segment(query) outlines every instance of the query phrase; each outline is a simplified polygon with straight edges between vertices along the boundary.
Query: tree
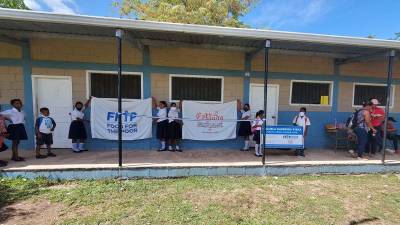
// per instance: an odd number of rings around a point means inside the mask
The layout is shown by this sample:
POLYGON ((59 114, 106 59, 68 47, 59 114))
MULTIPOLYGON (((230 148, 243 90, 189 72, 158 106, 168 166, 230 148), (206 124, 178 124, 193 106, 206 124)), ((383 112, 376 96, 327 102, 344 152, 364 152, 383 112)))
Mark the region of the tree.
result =
POLYGON ((144 20, 148 20, 164 22, 169 22, 193 24, 213 25, 235 27, 247 27, 240 19, 243 16, 255 5, 258 0, 118 0, 113 3, 119 9, 121 16, 129 16, 134 15, 137 19, 144 20))
POLYGON ((393 39, 398 40, 400 41, 400 32, 396 33, 395 34, 395 38, 393 39))
POLYGON ((25 4, 23 0, 0 0, 0 8, 6 8, 19 9, 23 9, 27 10, 29 9, 25 4))

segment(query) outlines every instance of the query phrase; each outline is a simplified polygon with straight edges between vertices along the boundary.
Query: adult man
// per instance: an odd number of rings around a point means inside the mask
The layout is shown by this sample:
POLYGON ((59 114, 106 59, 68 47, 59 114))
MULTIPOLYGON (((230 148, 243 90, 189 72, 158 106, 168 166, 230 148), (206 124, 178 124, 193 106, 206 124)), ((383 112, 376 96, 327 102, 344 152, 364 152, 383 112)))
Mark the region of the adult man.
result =
POLYGON ((371 108, 371 123, 375 130, 376 130, 376 134, 369 132, 369 137, 368 148, 369 152, 371 155, 375 155, 376 151, 379 150, 379 152, 382 148, 383 137, 382 133, 383 131, 382 126, 385 116, 385 112, 382 108, 378 107, 380 103, 379 102, 376 98, 372 98, 371 100, 370 98, 371 108))

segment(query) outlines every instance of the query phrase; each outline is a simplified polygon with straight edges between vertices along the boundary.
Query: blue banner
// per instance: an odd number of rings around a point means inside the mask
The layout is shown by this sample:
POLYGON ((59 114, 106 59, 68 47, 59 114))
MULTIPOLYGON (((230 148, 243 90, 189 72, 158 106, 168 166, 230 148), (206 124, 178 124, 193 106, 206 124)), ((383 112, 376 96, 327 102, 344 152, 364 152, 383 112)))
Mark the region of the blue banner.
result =
MULTIPOLYGON (((299 126, 268 126, 265 128, 266 140, 266 148, 294 148, 292 149, 304 148, 304 146, 303 127, 299 126)), ((261 142, 259 143, 263 143, 262 139, 264 135, 261 135, 261 142)))

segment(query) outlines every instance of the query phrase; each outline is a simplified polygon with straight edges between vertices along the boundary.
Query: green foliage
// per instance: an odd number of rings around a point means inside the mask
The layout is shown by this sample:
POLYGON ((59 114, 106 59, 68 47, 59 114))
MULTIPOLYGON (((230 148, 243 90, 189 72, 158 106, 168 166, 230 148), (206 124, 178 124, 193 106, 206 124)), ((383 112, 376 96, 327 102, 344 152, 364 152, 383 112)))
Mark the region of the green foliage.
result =
POLYGON ((25 4, 23 0, 0 0, 0 8, 7 8, 18 9, 22 9, 29 10, 29 9, 25 4))
POLYGON ((141 20, 148 20, 164 22, 169 22, 193 24, 213 25, 233 27, 247 27, 240 19, 243 16, 253 7, 258 0, 116 0, 113 5, 119 8, 121 16, 130 16, 132 15, 141 20))
POLYGON ((395 38, 393 39, 398 40, 400 41, 400 32, 396 32, 398 33, 395 33, 395 38))

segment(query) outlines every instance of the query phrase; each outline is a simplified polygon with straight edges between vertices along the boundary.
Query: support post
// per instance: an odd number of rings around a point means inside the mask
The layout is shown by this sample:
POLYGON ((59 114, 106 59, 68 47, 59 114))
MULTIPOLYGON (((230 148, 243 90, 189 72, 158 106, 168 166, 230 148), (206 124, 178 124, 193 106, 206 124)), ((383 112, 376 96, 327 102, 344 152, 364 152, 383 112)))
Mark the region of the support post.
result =
POLYGON ((389 115, 390 108, 391 92, 392 81, 393 65, 395 54, 395 50, 391 50, 389 53, 388 57, 388 61, 387 80, 387 84, 386 93, 387 93, 386 97, 385 116, 384 125, 383 129, 384 129, 383 135, 382 152, 383 150, 382 157, 382 164, 386 163, 385 162, 386 155, 387 133, 387 123, 389 115))
POLYGON ((269 50, 271 46, 271 42, 270 40, 266 40, 265 42, 264 51, 264 120, 262 130, 263 137, 263 141, 262 145, 263 147, 262 160, 262 164, 265 165, 266 154, 266 150, 265 146, 266 142, 266 135, 265 133, 267 120, 266 115, 267 117, 267 98, 268 90, 267 85, 268 87, 269 66, 269 50))
POLYGON ((118 89, 117 87, 118 93, 118 157, 119 167, 122 167, 122 92, 121 88, 122 74, 122 40, 123 32, 121 29, 117 29, 116 31, 117 45, 118 69, 118 89))

